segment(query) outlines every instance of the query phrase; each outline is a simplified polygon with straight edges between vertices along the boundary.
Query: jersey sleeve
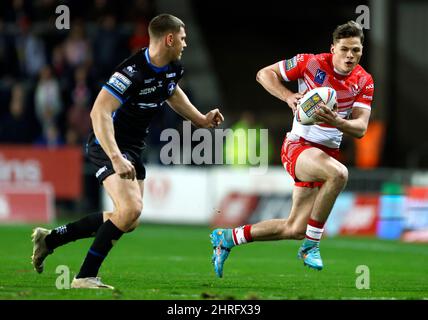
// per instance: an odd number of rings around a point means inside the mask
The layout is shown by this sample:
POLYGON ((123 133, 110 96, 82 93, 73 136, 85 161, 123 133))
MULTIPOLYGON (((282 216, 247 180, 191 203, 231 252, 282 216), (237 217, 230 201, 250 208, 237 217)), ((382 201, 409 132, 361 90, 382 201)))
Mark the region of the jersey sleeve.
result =
POLYGON ((282 78, 286 81, 294 81, 300 78, 303 78, 303 73, 306 67, 308 61, 312 54, 298 54, 290 59, 285 59, 279 62, 278 63, 282 78))
MULTIPOLYGON (((184 69, 181 64, 177 64, 175 67, 175 75, 174 79, 176 83, 177 84, 178 84, 181 79, 182 78, 184 73, 184 69)), ((177 86, 177 85, 174 85, 171 91, 167 90, 169 91, 169 96, 171 96, 175 93, 177 86)))
POLYGON ((371 110, 371 105, 373 100, 374 88, 374 82, 371 76, 369 76, 369 78, 363 88, 357 96, 354 102, 353 107, 364 108, 370 110, 371 110))
POLYGON ((129 66, 124 62, 118 66, 110 77, 108 81, 103 85, 103 89, 107 91, 123 104, 127 100, 129 99, 131 95, 137 91, 139 86, 139 81, 137 75, 138 75, 138 71, 134 69, 134 65, 129 66))
POLYGON ((175 68, 175 74, 176 72, 175 80, 178 82, 183 77, 184 73, 184 69, 182 65, 180 64, 178 64, 175 68))
POLYGON ((184 70, 183 66, 180 65, 178 69, 177 76, 177 81, 178 81, 182 78, 184 74, 184 70))

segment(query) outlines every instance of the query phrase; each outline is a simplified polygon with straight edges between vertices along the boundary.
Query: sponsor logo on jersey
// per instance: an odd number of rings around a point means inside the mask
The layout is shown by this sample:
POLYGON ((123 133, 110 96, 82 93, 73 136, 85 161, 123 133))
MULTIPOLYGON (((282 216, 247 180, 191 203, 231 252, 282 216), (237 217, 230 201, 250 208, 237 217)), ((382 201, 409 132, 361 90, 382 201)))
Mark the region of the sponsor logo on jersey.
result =
POLYGON ((176 76, 176 75, 175 71, 174 73, 168 73, 166 74, 166 78, 171 78, 176 76))
POLYGON ((146 84, 148 84, 155 80, 155 78, 148 78, 150 79, 145 79, 144 82, 146 84))
POLYGON ((288 71, 292 69, 297 66, 297 58, 296 56, 291 59, 286 60, 285 63, 286 71, 288 71))
POLYGON ((132 83, 132 81, 130 80, 125 76, 118 72, 115 72, 110 78, 108 82, 108 84, 119 92, 123 94, 129 87, 132 83))
POLYGON ((136 67, 136 65, 134 64, 132 65, 125 67, 127 68, 122 69, 127 75, 131 76, 135 73, 137 72, 136 67))
POLYGON ((322 85, 324 81, 326 76, 326 72, 320 69, 317 69, 315 76, 314 81, 319 84, 322 85))
POLYGON ((119 80, 123 82, 124 84, 128 85, 132 84, 132 81, 130 80, 125 76, 118 72, 115 72, 113 75, 113 77, 115 77, 119 80))
POLYGON ((360 90, 359 91, 359 86, 357 84, 353 84, 351 87, 352 92, 355 97, 359 92, 360 90))
POLYGON ((374 83, 372 83, 366 86, 366 90, 374 89, 374 83))
POLYGON ((371 100, 374 98, 371 96, 363 95, 363 99, 371 100))
POLYGON ((145 88, 141 90, 140 89, 139 95, 146 95, 151 93, 155 91, 156 91, 157 87, 156 86, 152 86, 152 87, 145 88))
POLYGON ((168 85, 167 91, 168 89, 168 95, 171 95, 172 94, 176 87, 176 83, 172 81, 172 83, 171 81, 168 85))

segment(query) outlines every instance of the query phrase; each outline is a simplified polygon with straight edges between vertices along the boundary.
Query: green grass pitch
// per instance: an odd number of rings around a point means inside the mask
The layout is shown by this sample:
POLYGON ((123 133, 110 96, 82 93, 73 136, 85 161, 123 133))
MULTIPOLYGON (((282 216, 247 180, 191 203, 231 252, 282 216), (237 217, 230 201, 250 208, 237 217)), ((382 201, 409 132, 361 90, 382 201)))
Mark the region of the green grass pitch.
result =
POLYGON ((91 239, 80 240, 59 248, 46 260, 44 274, 38 274, 33 270, 30 261, 32 246, 30 235, 33 226, 4 226, 0 227, 0 299, 147 299, 151 300, 240 299, 428 299, 428 248, 426 244, 410 244, 366 238, 324 238, 321 243, 321 252, 325 267, 323 271, 316 271, 303 266, 296 256, 300 241, 260 242, 234 248, 225 266, 224 279, 216 278, 210 261, 212 250, 209 240, 210 229, 206 227, 143 225, 132 233, 124 235, 111 252, 100 271, 103 281, 114 286, 118 290, 60 290, 56 288, 57 266, 64 265, 70 268, 70 280, 76 274, 91 243, 91 239), (356 271, 358 265, 368 266, 370 273, 370 289, 356 289, 356 280, 359 275, 356 271))

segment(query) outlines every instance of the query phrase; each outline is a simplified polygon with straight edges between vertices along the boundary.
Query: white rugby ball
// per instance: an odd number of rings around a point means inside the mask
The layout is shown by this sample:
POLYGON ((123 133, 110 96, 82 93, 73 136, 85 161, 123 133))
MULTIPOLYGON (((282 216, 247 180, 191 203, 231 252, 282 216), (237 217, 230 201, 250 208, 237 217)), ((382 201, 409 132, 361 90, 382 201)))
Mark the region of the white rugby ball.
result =
POLYGON ((314 117, 316 111, 319 107, 319 103, 322 102, 332 111, 337 102, 337 96, 336 92, 333 88, 327 87, 318 87, 307 92, 299 101, 295 115, 297 122, 304 125, 310 125, 315 123, 316 121, 314 117))

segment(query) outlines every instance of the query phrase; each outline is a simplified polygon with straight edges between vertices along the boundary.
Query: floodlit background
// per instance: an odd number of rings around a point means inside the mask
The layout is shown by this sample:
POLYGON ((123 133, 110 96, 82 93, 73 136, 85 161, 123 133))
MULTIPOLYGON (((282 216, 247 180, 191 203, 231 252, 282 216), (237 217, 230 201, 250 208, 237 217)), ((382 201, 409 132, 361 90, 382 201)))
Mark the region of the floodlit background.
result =
MULTIPOLYGON (((175 128, 181 132, 184 141, 183 120, 167 107, 153 124, 144 157, 148 167, 142 221, 173 224, 207 225, 236 225, 287 216, 290 208, 292 182, 280 163, 280 148, 286 132, 291 129, 292 115, 287 105, 271 96, 255 81, 256 72, 265 66, 300 53, 319 53, 329 51, 332 31, 338 25, 361 16, 355 10, 361 5, 369 9, 369 19, 363 20, 369 27, 365 32, 364 54, 361 64, 375 79, 375 95, 368 134, 361 141, 344 137, 341 160, 351 171, 347 188, 338 199, 327 225, 327 235, 367 235, 409 241, 428 241, 428 147, 426 135, 428 73, 428 4, 424 1, 328 1, 325 5, 318 1, 263 1, 254 3, 246 1, 149 0, 93 1, 13 0, 0 3, 0 222, 53 223, 72 220, 89 213, 105 209, 111 205, 94 177, 94 170, 84 155, 84 145, 91 126, 89 115, 95 97, 115 66, 125 58, 148 44, 147 24, 153 16, 166 12, 176 15, 185 21, 188 47, 183 56, 185 75, 180 85, 202 113, 219 106, 226 119, 222 128, 266 128, 269 134, 267 153, 270 168, 262 174, 257 174, 248 166, 196 164, 191 157, 191 149, 181 147, 179 164, 164 166, 158 157, 165 142, 159 141, 162 129, 175 128), (68 5, 71 15, 69 31, 55 29, 57 5, 68 5)), ((246 153, 247 149, 218 146, 212 152, 246 153)))

